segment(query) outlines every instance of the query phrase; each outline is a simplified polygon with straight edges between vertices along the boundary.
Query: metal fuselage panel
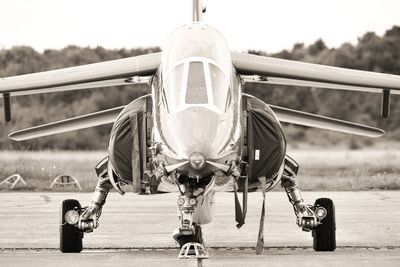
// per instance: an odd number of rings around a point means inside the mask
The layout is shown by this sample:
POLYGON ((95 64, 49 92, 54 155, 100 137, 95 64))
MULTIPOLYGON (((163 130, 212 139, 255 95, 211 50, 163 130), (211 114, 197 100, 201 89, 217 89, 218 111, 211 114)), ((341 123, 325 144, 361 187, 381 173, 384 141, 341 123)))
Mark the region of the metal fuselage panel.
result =
MULTIPOLYGON (((205 156, 206 160, 222 164, 229 164, 233 160, 239 160, 241 153, 242 135, 241 82, 235 71, 231 58, 231 53, 225 41, 219 32, 210 27, 200 23, 195 23, 178 29, 172 34, 163 50, 163 55, 160 67, 155 76, 152 84, 154 127, 153 139, 162 146, 158 156, 167 165, 187 161, 192 153, 199 152, 205 156)), ((210 176, 216 168, 208 164, 200 171, 191 169, 190 165, 186 164, 180 167, 179 171, 194 174, 198 177, 210 176)))

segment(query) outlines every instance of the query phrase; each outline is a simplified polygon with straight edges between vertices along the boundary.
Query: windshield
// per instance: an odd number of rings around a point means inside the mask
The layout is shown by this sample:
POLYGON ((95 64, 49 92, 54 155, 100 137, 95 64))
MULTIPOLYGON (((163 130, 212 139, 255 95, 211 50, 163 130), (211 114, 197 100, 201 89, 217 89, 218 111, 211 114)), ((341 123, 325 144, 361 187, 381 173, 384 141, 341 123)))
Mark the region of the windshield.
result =
POLYGON ((188 58, 171 70, 167 75, 165 87, 163 89, 163 101, 167 108, 167 111, 171 113, 175 113, 192 106, 203 106, 219 114, 225 113, 230 104, 231 100, 228 78, 216 64, 210 60, 202 58, 188 58))
POLYGON ((200 62, 191 62, 189 66, 188 76, 188 80, 186 89, 185 104, 207 104, 208 102, 207 89, 204 71, 203 64, 200 62))

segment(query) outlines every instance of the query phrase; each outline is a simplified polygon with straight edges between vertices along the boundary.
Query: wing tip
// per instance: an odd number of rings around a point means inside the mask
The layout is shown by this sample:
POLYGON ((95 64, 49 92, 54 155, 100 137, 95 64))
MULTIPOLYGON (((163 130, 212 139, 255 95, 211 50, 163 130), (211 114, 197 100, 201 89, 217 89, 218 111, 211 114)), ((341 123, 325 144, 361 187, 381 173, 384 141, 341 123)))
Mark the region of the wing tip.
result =
POLYGON ((17 141, 23 141, 23 139, 19 138, 18 137, 18 132, 13 132, 9 134, 8 137, 10 140, 17 141))
POLYGON ((382 129, 376 128, 376 132, 375 136, 371 136, 374 138, 378 138, 383 136, 387 133, 382 129))

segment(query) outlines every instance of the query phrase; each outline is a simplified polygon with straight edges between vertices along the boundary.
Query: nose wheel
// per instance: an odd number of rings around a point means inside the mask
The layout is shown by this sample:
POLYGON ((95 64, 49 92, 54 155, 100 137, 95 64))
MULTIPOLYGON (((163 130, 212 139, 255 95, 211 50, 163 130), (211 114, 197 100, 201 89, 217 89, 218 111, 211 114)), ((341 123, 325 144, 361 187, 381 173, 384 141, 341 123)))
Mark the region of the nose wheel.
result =
POLYGON ((174 235, 174 239, 178 242, 180 247, 180 251, 178 257, 180 259, 187 259, 198 258, 196 259, 208 258, 208 252, 205 246, 204 247, 204 242, 202 236, 201 226, 194 224, 194 234, 189 235, 181 234, 183 233, 178 233, 174 235))
POLYGON ((321 224, 312 231, 313 241, 313 247, 315 251, 334 251, 336 248, 336 232, 335 213, 335 209, 334 204, 332 200, 328 198, 321 198, 316 200, 314 205, 316 208, 321 207, 325 209, 327 213, 325 217, 321 220, 321 224))
POLYGON ((194 234, 188 235, 182 234, 180 231, 174 234, 174 238, 181 248, 186 244, 189 243, 196 243, 203 244, 204 242, 202 237, 202 233, 201 226, 197 225, 193 225, 194 227, 194 234))

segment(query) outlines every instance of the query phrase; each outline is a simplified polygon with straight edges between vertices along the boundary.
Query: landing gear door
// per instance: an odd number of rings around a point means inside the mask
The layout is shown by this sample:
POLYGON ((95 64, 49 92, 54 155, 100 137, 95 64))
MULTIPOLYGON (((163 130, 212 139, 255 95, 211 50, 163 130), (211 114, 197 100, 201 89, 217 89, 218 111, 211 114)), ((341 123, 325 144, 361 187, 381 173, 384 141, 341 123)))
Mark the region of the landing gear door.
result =
POLYGON ((111 168, 116 180, 120 181, 125 184, 133 183, 133 192, 140 192, 142 181, 144 177, 143 173, 145 172, 147 166, 149 154, 147 150, 150 142, 149 138, 151 134, 149 129, 153 126, 148 122, 151 117, 151 96, 145 96, 135 100, 125 107, 114 123, 110 137, 108 152, 109 150, 109 159, 111 168))
POLYGON ((247 98, 247 115, 246 119, 247 131, 247 137, 245 140, 247 143, 248 167, 249 189, 260 186, 258 178, 261 177, 266 177, 267 183, 276 177, 280 170, 285 159, 286 145, 285 138, 280 125, 271 109, 262 101, 254 97, 249 97, 243 96, 247 98))
MULTIPOLYGON (((139 152, 140 156, 139 165, 140 163, 139 169, 140 173, 139 173, 133 169, 133 174, 135 171, 135 175, 133 175, 133 189, 135 193, 143 193, 145 184, 149 181, 147 181, 148 178, 145 174, 146 170, 148 170, 150 166, 151 155, 150 151, 152 131, 152 98, 147 96, 145 107, 142 113, 137 116, 138 129, 139 147, 139 152), (140 177, 140 180, 136 178, 136 182, 134 177, 140 177)), ((132 163, 134 160, 134 155, 132 158, 132 163)))

